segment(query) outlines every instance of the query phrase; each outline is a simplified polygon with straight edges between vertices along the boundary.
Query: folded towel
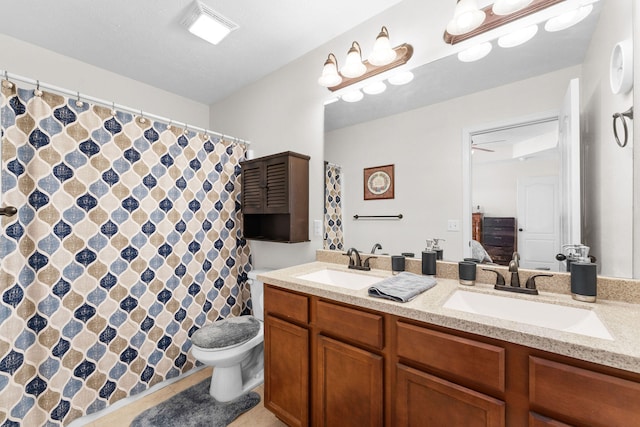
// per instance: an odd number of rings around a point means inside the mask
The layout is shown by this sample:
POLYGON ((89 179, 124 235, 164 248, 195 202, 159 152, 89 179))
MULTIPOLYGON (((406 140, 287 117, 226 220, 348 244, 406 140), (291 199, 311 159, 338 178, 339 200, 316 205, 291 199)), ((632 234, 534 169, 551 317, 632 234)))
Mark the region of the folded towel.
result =
POLYGON ((389 299, 398 302, 407 302, 414 298, 421 293, 435 286, 437 282, 435 278, 415 274, 407 272, 402 272, 397 275, 390 277, 379 282, 369 288, 368 291, 369 296, 389 299))

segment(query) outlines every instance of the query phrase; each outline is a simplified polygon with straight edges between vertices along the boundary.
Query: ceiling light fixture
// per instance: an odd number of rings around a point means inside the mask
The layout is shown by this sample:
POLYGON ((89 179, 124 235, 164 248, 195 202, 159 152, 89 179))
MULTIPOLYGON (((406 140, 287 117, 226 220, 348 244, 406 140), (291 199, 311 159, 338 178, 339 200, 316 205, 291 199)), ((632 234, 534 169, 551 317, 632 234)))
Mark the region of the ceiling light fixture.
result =
POLYGON ((215 45, 219 43, 228 35, 239 26, 230 20, 199 1, 195 1, 193 5, 189 10, 188 15, 184 18, 183 23, 191 33, 215 45))
POLYGON ((358 43, 354 41, 350 49, 349 49, 345 63, 345 65, 341 68, 340 73, 344 76, 348 78, 356 78, 361 76, 365 74, 367 70, 366 65, 362 61, 361 53, 361 49, 358 43))
POLYGON ((318 80, 319 84, 328 88, 332 91, 336 91, 374 76, 405 64, 413 56, 413 46, 405 43, 394 48, 390 48, 388 29, 383 26, 376 39, 372 54, 363 62, 359 43, 354 40, 349 51, 344 65, 338 73, 337 59, 331 52, 325 62, 321 76, 318 80))
POLYGON ((454 35, 458 35, 467 33, 481 26, 485 20, 486 16, 485 11, 479 9, 477 0, 459 0, 455 9, 454 16, 447 26, 447 33, 454 35))
POLYGON ((383 26, 375 41, 373 49, 368 59, 369 63, 376 66, 381 66, 386 65, 394 61, 397 55, 395 51, 391 47, 387 28, 383 26))
POLYGON ((451 31, 451 23, 458 15, 458 9, 463 7, 461 4, 465 3, 464 7, 471 7, 466 4, 467 0, 459 0, 453 20, 448 24, 443 37, 446 43, 453 45, 478 35, 482 34, 500 27, 506 24, 546 9, 566 0, 496 0, 493 5, 489 5, 479 10, 487 16, 481 24, 463 32, 451 31))

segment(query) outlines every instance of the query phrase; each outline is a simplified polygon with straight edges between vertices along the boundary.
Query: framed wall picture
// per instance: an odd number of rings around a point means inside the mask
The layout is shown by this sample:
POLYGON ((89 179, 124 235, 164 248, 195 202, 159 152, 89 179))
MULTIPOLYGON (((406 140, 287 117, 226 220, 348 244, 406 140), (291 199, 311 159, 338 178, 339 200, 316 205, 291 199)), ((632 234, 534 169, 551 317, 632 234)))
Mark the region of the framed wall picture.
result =
POLYGON ((394 199, 394 165, 384 165, 386 166, 381 166, 366 168, 364 170, 364 200, 389 199, 394 199))

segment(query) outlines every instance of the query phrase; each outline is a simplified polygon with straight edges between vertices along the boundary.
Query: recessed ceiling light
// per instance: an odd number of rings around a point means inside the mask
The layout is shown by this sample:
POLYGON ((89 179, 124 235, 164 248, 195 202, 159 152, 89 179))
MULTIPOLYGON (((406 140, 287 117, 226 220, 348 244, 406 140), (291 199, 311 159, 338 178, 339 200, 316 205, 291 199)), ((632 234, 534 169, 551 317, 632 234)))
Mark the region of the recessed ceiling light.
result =
POLYGON ((463 62, 471 62, 476 61, 487 56, 491 52, 492 48, 492 44, 490 42, 486 42, 471 47, 465 50, 458 53, 458 59, 463 62))
POLYGON ((221 41, 232 31, 238 28, 239 26, 201 2, 196 1, 190 9, 188 14, 183 21, 183 23, 191 33, 215 45, 221 41))
POLYGON ((517 30, 503 36, 498 39, 498 45, 503 48, 508 48, 517 46, 522 44, 534 37, 538 30, 538 25, 532 25, 527 27, 517 30))
POLYGON ((388 79, 389 83, 393 85, 403 85, 408 83, 412 81, 414 77, 414 74, 410 71, 406 71, 399 73, 392 76, 388 79))

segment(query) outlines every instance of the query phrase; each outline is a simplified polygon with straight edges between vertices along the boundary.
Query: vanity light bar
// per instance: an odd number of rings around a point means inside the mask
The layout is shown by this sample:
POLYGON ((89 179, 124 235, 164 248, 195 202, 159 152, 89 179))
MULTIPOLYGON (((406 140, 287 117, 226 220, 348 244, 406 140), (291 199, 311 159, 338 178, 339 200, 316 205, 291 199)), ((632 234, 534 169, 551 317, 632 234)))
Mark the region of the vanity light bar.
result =
POLYGON ((491 4, 480 10, 485 11, 486 17, 483 23, 477 28, 464 34, 456 35, 452 35, 445 30, 443 38, 446 43, 453 45, 497 28, 506 24, 524 17, 538 12, 566 0, 533 0, 532 3, 520 10, 508 15, 498 15, 493 12, 491 4))

